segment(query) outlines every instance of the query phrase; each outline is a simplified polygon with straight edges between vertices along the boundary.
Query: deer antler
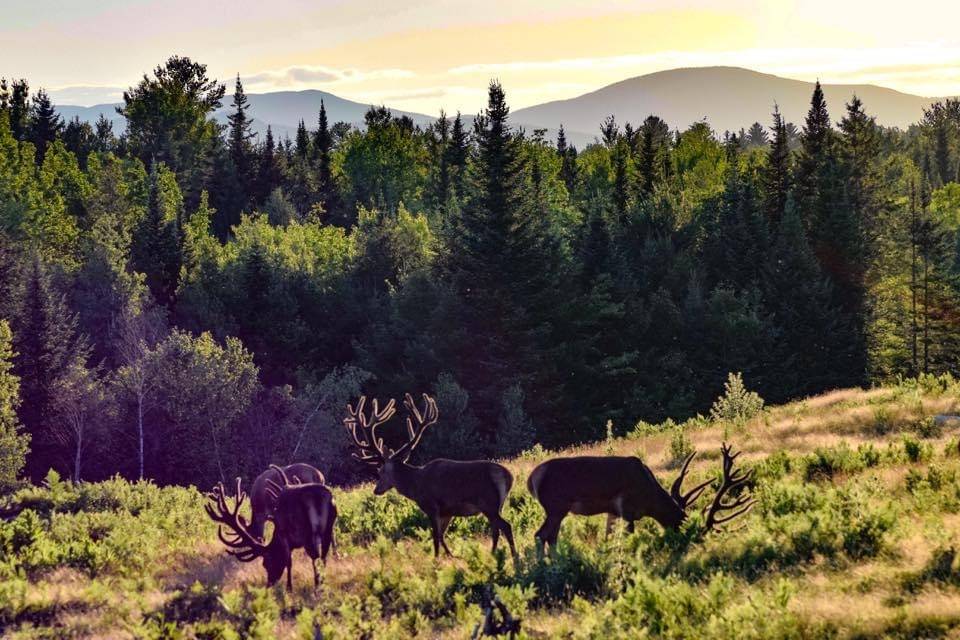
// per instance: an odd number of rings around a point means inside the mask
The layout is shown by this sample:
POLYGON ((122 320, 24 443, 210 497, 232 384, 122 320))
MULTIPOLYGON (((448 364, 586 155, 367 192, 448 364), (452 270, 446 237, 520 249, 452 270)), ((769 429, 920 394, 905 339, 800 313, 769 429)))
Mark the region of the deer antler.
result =
POLYGON ((241 480, 238 476, 236 483, 235 503, 234 508, 230 509, 227 503, 225 490, 222 482, 217 484, 208 496, 213 503, 204 505, 207 513, 210 518, 219 524, 218 529, 218 537, 228 548, 228 552, 239 560, 245 562, 250 562, 263 555, 267 547, 254 536, 247 531, 245 519, 239 515, 239 511, 247 495, 241 490, 241 480), (231 531, 233 537, 227 537, 223 530, 224 525, 231 531))
POLYGON ((696 456, 695 451, 688 455, 684 462, 678 475, 671 488, 671 496, 678 505, 684 510, 695 502, 703 492, 713 481, 713 479, 707 480, 698 485, 685 494, 681 494, 681 489, 687 473, 689 465, 696 456))
POLYGON ((395 400, 391 399, 383 409, 379 409, 378 400, 374 399, 372 403, 372 412, 370 418, 363 412, 367 397, 361 396, 355 409, 351 404, 347 404, 347 416, 343 421, 361 454, 353 453, 353 457, 360 461, 373 466, 381 466, 386 459, 382 438, 378 438, 375 429, 390 419, 395 414, 395 400), (363 432, 363 438, 358 432, 358 428, 363 432))
POLYGON ((753 473, 752 469, 746 472, 734 469, 734 462, 741 452, 732 453, 732 448, 725 443, 721 447, 723 462, 722 470, 723 476, 721 484, 710 505, 705 508, 705 531, 708 532, 723 524, 747 512, 752 508, 756 501, 751 495, 742 494, 725 503, 724 498, 732 491, 744 486, 750 479, 753 473), (725 512, 731 512, 726 515, 720 515, 725 512))
POLYGON ((409 440, 392 455, 406 461, 421 439, 423 434, 428 427, 437 422, 439 414, 435 400, 426 393, 422 394, 424 402, 424 408, 423 413, 418 409, 411 395, 407 393, 404 400, 404 405, 408 413, 406 420, 409 440), (414 428, 414 420, 418 424, 414 428))

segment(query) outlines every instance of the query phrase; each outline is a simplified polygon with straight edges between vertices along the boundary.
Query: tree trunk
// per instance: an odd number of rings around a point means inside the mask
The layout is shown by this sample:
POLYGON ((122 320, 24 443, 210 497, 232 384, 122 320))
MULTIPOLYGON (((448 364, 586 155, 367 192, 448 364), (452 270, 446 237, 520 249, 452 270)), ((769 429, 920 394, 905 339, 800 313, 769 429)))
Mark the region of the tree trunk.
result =
POLYGON ((139 473, 138 478, 143 481, 144 475, 144 439, 143 416, 143 394, 141 389, 137 396, 137 409, 138 429, 139 451, 138 449, 139 465, 139 473))

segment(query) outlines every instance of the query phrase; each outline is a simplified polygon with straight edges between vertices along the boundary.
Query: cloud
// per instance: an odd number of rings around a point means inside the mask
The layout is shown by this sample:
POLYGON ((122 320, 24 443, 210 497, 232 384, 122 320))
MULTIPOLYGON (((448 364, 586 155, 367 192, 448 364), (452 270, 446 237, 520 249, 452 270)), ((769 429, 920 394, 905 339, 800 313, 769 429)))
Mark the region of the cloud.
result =
POLYGON ((67 86, 54 89, 48 89, 47 92, 54 104, 63 105, 93 106, 97 104, 114 103, 122 100, 124 88, 111 86, 67 86))
POLYGON ((408 79, 417 76, 414 72, 402 69, 379 69, 371 70, 349 69, 339 69, 321 66, 292 66, 281 69, 265 71, 241 78, 246 85, 265 89, 298 87, 304 85, 350 83, 355 83, 373 80, 408 79))

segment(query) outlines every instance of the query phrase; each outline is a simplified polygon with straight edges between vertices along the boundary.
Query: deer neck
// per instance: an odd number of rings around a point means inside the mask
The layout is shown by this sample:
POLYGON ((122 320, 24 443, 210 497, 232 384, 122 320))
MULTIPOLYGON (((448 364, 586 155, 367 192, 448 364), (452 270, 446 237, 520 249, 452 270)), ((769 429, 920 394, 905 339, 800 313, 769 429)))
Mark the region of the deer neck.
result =
POLYGON ((415 502, 419 502, 424 492, 424 486, 421 480, 422 476, 423 468, 404 463, 396 467, 395 472, 395 485, 397 492, 415 502))

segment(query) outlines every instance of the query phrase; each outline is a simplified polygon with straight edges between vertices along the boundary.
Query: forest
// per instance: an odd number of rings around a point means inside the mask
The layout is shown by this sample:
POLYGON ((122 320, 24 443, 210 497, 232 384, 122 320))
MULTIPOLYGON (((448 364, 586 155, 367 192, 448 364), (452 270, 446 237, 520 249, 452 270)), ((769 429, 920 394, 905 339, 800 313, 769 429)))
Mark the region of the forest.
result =
POLYGON ((745 130, 718 133, 703 121, 675 131, 653 113, 640 124, 605 119, 586 148, 512 126, 505 91, 494 81, 480 116, 443 115, 428 129, 371 106, 362 126, 328 122, 321 102, 315 123, 301 123, 294 140, 252 135, 251 114, 238 76, 233 95, 198 62, 174 55, 128 89, 118 110, 127 123, 119 133, 104 116, 94 125, 61 119, 46 92, 19 78, 0 82, 0 492, 47 477, 50 468, 75 481, 121 477, 203 487, 238 474, 249 478, 272 462, 306 458, 318 465, 335 485, 366 479, 341 424, 344 406, 362 393, 384 397, 428 391, 439 403, 439 421, 419 456, 509 458, 536 445, 555 448, 631 433, 636 425, 705 414, 732 372, 770 403, 781 403, 837 388, 874 385, 957 370, 960 343, 960 100, 935 102, 907 131, 879 126, 855 95, 844 105, 826 105, 818 84, 803 123, 785 123, 774 105, 769 125, 744 123, 745 130), (230 101, 229 126, 217 125, 211 112, 230 101))

